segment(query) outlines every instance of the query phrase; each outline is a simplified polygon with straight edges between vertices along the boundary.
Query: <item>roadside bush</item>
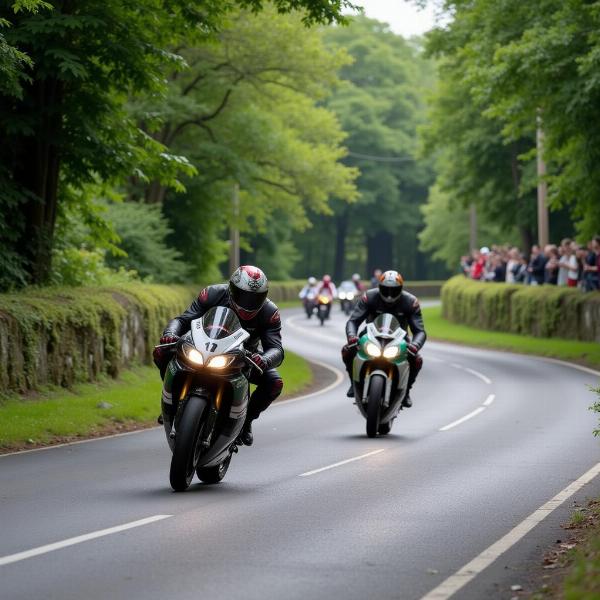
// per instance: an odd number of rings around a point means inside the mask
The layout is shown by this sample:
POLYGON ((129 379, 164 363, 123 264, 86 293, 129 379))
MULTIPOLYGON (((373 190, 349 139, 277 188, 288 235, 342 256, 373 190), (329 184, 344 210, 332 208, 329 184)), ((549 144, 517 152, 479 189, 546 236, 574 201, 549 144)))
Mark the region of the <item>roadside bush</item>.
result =
POLYGON ((600 293, 583 294, 578 290, 564 287, 548 286, 526 286, 497 283, 486 283, 470 280, 459 274, 447 281, 442 288, 442 315, 450 321, 493 331, 504 331, 539 337, 556 337, 586 341, 600 341, 600 293))

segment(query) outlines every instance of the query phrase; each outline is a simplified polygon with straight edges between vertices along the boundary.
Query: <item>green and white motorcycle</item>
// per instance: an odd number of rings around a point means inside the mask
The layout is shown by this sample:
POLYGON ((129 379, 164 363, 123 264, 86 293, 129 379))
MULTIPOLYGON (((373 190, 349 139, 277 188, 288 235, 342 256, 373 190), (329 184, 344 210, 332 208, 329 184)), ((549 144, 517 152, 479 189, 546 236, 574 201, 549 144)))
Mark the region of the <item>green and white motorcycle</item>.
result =
POLYGON ((401 327, 396 317, 390 314, 381 314, 372 322, 367 324, 366 329, 361 332, 358 344, 358 349, 353 365, 353 380, 355 395, 355 403, 366 420, 367 437, 374 437, 378 434, 385 435, 389 433, 393 422, 401 409, 401 405, 407 389, 409 370, 407 355, 406 331, 401 327))
POLYGON ((251 353, 244 349, 244 343, 249 337, 249 333, 243 329, 234 311, 225 307, 213 307, 202 318, 191 321, 191 330, 176 343, 162 345, 174 353, 165 372, 162 394, 162 414, 167 441, 172 452, 170 475, 171 485, 175 491, 184 491, 190 484, 195 473, 204 483, 218 483, 225 476, 233 453, 237 452, 237 438, 241 431, 245 419, 249 397, 249 375, 251 369, 261 370, 251 359, 251 353))

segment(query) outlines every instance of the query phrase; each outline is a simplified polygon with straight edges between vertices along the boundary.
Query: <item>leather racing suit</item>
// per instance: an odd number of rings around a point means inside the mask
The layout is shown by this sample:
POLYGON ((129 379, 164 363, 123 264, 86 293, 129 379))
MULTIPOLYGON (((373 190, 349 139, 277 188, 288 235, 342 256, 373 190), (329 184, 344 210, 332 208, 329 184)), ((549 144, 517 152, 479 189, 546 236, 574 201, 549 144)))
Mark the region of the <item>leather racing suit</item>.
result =
MULTIPOLYGON (((252 352, 259 352, 267 367, 261 376, 254 369, 250 376, 250 382, 257 386, 250 398, 247 418, 252 420, 257 418, 281 393, 283 386, 283 381, 279 373, 276 369, 284 360, 284 351, 282 346, 280 313, 276 305, 268 299, 253 318, 248 320, 240 319, 241 326, 251 335, 245 343, 246 349, 252 352)), ((235 311, 230 299, 228 284, 219 284, 204 288, 186 311, 168 323, 162 336, 176 335, 181 336, 190 330, 192 320, 202 317, 209 309, 219 306, 230 308, 235 311)), ((162 375, 167 365, 158 364, 162 375)))
MULTIPOLYGON (((420 350, 426 341, 426 336, 420 306, 417 298, 408 292, 403 291, 399 299, 394 303, 387 303, 381 298, 378 288, 373 288, 364 293, 354 308, 346 325, 346 337, 357 336, 362 322, 372 322, 378 316, 384 313, 392 314, 397 318, 402 328, 410 332, 412 336, 410 343, 420 350)), ((409 352, 407 358, 409 365, 409 377, 407 385, 407 396, 412 387, 423 364, 422 356, 418 352, 412 356, 409 352)), ((349 347, 345 345, 342 349, 342 358, 351 381, 353 362, 357 352, 357 346, 349 347)))

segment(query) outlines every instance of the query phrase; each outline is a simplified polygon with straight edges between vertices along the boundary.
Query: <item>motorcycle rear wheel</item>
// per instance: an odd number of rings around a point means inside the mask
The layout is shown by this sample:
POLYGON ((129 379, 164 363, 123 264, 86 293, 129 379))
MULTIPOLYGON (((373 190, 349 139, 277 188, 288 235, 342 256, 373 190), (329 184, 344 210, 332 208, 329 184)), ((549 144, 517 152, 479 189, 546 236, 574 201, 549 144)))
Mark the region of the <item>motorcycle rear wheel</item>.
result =
POLYGON ((385 390, 385 385, 386 381, 384 375, 374 375, 370 378, 367 411, 367 419, 366 430, 367 436, 371 438, 376 437, 378 431, 382 398, 385 390))
POLYGON ((207 484, 215 484, 220 482, 224 477, 228 469, 231 459, 231 455, 230 455, 220 463, 212 467, 197 467, 196 474, 201 481, 207 484))
POLYGON ((186 490, 190 485, 194 475, 200 452, 200 433, 203 417, 208 404, 207 398, 192 395, 188 400, 178 424, 173 451, 170 469, 170 483, 174 491, 180 492, 186 490))

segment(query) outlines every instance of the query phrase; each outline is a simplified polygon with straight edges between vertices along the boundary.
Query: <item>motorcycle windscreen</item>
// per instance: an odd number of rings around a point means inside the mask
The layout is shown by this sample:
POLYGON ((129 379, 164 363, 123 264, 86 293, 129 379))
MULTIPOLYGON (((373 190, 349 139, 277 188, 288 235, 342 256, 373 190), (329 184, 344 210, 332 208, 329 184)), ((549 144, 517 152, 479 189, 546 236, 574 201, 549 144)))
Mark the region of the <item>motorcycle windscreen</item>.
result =
POLYGON ((373 324, 379 334, 392 336, 400 326, 399 322, 395 316, 386 313, 378 316, 373 322, 373 324))
POLYGON ((230 336, 242 328, 237 316, 233 310, 226 307, 213 307, 203 316, 202 321, 203 331, 207 338, 215 340, 221 339, 230 336))

